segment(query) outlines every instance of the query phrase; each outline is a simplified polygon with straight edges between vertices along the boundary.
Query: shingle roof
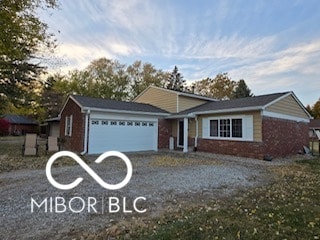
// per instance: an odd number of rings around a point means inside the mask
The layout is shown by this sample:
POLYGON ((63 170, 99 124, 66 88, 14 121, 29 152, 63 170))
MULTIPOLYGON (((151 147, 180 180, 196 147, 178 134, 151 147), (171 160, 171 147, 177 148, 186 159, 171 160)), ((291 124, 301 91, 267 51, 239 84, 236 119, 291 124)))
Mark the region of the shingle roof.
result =
POLYGON ((160 113, 168 113, 168 112, 164 110, 149 104, 139 103, 133 102, 119 101, 107 99, 98 98, 81 96, 77 95, 72 95, 72 96, 82 107, 91 108, 104 109, 117 110, 130 111, 139 112, 160 113))
POLYGON ((31 125, 35 125, 39 124, 35 121, 25 116, 12 114, 6 114, 0 117, 6 120, 12 124, 18 124, 31 125))
POLYGON ((181 115, 190 113, 199 112, 216 111, 223 110, 244 108, 257 107, 257 108, 262 107, 275 100, 284 95, 288 94, 290 92, 284 92, 282 93, 277 93, 271 94, 252 97, 242 98, 237 99, 225 100, 214 102, 209 102, 184 111, 177 114, 177 115, 181 115))
POLYGON ((320 128, 320 119, 311 119, 310 122, 309 127, 312 128, 320 128))

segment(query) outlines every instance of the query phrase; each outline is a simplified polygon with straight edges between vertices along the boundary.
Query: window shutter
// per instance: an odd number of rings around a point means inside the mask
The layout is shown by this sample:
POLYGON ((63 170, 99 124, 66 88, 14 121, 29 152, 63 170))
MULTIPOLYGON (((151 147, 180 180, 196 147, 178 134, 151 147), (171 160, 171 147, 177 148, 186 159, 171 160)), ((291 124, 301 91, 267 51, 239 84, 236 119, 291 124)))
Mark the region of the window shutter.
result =
POLYGON ((245 140, 249 141, 253 141, 253 116, 251 115, 246 115, 243 120, 244 120, 243 127, 243 134, 244 134, 243 136, 245 140))
POLYGON ((70 125, 69 130, 69 134, 70 138, 72 135, 72 131, 73 119, 73 115, 70 115, 70 120, 69 118, 70 124, 69 122, 70 125))
POLYGON ((68 128, 69 122, 69 118, 67 115, 65 118, 65 134, 63 135, 67 136, 68 134, 68 128))
POLYGON ((204 138, 208 138, 209 136, 210 129, 209 128, 209 122, 208 118, 203 118, 202 121, 202 137, 204 138))

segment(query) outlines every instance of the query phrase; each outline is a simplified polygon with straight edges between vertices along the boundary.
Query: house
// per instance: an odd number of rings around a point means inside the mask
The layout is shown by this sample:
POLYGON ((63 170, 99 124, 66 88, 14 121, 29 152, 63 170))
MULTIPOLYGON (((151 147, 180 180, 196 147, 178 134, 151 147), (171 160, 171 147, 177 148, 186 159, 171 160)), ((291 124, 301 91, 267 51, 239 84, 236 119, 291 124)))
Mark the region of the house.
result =
POLYGON ((60 113, 60 138, 64 138, 66 142, 64 148, 78 152, 92 154, 98 154, 109 150, 128 151, 137 151, 158 150, 158 119, 168 116, 168 112, 157 107, 148 104, 140 103, 119 101, 80 96, 69 96, 60 113))
POLYGON ((176 148, 181 148, 185 153, 191 149, 208 152, 258 158, 264 158, 265 155, 278 156, 284 156, 297 153, 302 150, 304 145, 308 146, 308 124, 311 117, 302 104, 298 99, 293 92, 278 93, 254 97, 221 101, 209 100, 200 97, 196 95, 182 93, 150 86, 133 101, 138 102, 146 102, 164 109, 172 114, 166 117, 161 123, 169 128, 170 136, 164 136, 159 133, 162 139, 159 139, 159 146, 163 146, 169 142, 168 137, 173 136, 176 148), (206 103, 199 103, 204 100, 206 103))
POLYGON ((262 159, 267 155, 278 157, 297 153, 302 150, 304 145, 308 145, 308 125, 311 117, 293 92, 276 93, 248 98, 219 101, 207 97, 150 86, 131 102, 125 102, 77 96, 70 96, 66 102, 61 112, 60 135, 65 137, 71 150, 83 153, 101 153, 108 150, 129 151, 156 150, 170 147, 169 142, 173 143, 175 149, 180 149, 184 152, 195 150, 216 153, 258 158, 262 159))
POLYGON ((38 131, 38 122, 28 117, 22 115, 10 114, 4 114, 6 115, 2 115, 1 118, 6 120, 10 123, 9 130, 9 134, 12 135, 23 135, 26 133, 37 133, 38 131))
POLYGON ((41 135, 46 136, 50 136, 59 137, 60 135, 60 117, 55 117, 53 118, 45 119, 43 123, 41 125, 40 123, 41 131, 41 135))
POLYGON ((312 138, 313 138, 313 137, 318 139, 319 141, 320 139, 320 119, 312 119, 310 120, 309 129, 309 137, 312 138))

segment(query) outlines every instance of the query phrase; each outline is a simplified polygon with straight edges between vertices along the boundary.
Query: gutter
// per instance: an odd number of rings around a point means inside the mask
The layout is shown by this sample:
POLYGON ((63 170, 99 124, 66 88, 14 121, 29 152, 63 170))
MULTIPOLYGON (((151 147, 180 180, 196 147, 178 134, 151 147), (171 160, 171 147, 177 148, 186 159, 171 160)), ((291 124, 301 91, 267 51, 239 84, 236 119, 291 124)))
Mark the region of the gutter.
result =
POLYGON ((225 109, 218 110, 214 110, 204 111, 195 112, 193 113, 199 115, 210 114, 227 113, 237 112, 241 111, 242 112, 247 111, 245 112, 250 111, 260 110, 264 109, 260 106, 256 106, 252 107, 244 107, 225 109))
POLYGON ((199 128, 198 130, 198 116, 196 116, 195 119, 196 129, 196 133, 194 147, 194 151, 197 151, 197 145, 199 133, 198 132, 199 128))
POLYGON ((256 111, 260 110, 259 111, 263 109, 263 108, 259 106, 257 107, 252 107, 236 108, 224 109, 216 110, 200 111, 192 112, 184 114, 176 114, 165 117, 167 119, 171 119, 186 118, 194 118, 196 114, 197 115, 216 114, 226 113, 241 112, 256 111))
POLYGON ((85 126, 84 139, 83 152, 79 153, 82 155, 85 155, 88 151, 88 135, 89 125, 90 109, 88 109, 86 113, 85 120, 85 126))
POLYGON ((123 110, 109 109, 93 108, 83 107, 82 110, 82 112, 89 111, 105 112, 114 113, 125 113, 141 115, 159 116, 165 116, 163 117, 170 115, 170 113, 166 113, 148 112, 137 111, 123 110))
POLYGON ((165 117, 165 119, 173 119, 188 118, 194 118, 196 117, 195 113, 189 113, 187 114, 176 114, 165 117))

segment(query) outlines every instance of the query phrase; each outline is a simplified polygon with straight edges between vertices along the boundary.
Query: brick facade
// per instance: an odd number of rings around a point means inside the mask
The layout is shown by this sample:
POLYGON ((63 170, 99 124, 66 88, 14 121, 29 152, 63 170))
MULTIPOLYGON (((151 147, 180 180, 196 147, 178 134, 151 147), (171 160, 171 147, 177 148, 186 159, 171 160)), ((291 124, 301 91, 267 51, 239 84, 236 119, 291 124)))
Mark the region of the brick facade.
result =
POLYGON ((158 122, 158 149, 164 149, 164 148, 168 149, 169 147, 169 139, 171 135, 172 129, 171 121, 169 120, 163 119, 159 119, 158 122))
POLYGON ((208 152, 254 158, 263 159, 265 155, 269 155, 273 157, 282 157, 296 154, 300 151, 303 151, 303 145, 308 146, 308 123, 279 119, 267 117, 263 117, 262 122, 262 142, 235 141, 229 140, 198 139, 198 151, 208 152))
POLYGON ((210 152, 220 154, 232 155, 236 156, 247 157, 252 158, 263 159, 264 153, 264 144, 261 142, 236 141, 228 140, 216 140, 199 138, 198 141, 198 146, 197 150, 199 151, 210 152))
POLYGON ((308 139, 308 123, 272 118, 268 117, 264 117, 262 121, 262 132, 263 140, 265 144, 265 153, 274 156, 284 157, 285 156, 296 154, 300 151, 303 151, 303 146, 309 146, 308 139))
POLYGON ((83 151, 84 140, 85 122, 85 114, 81 113, 81 109, 73 100, 69 98, 69 99, 65 106, 61 115, 60 128, 60 138, 65 139, 65 142, 63 146, 64 149, 80 153, 81 152, 83 151), (73 120, 72 123, 72 132, 71 137, 67 136, 65 136, 65 125, 66 117, 72 115, 73 120))
POLYGON ((9 134, 12 135, 25 135, 27 133, 38 133, 39 131, 39 129, 38 125, 16 124, 11 124, 9 128, 9 134))

